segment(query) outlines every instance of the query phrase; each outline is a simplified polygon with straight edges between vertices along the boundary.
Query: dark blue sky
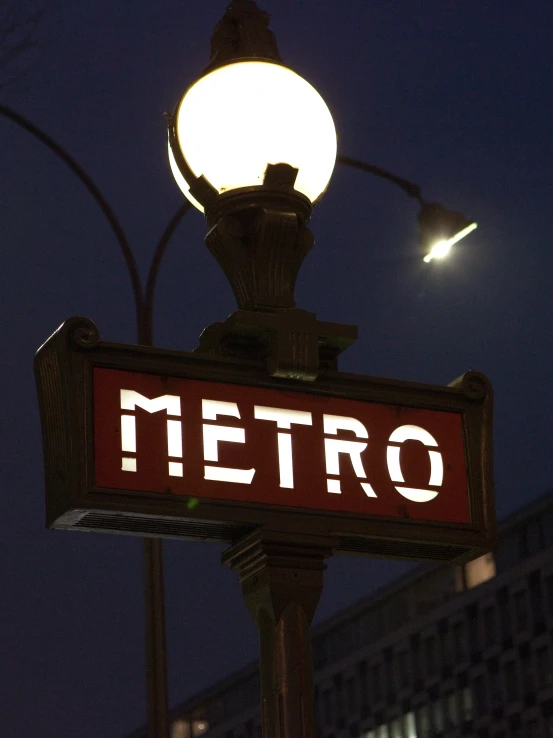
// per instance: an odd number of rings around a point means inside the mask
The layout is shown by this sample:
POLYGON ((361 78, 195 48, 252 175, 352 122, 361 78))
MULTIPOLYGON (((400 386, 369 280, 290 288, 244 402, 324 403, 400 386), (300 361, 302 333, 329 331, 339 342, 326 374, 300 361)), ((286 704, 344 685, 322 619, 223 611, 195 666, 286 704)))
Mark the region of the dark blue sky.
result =
MULTIPOLYGON (((500 517, 552 488, 551 291, 553 260, 551 215, 553 6, 548 0, 520 3, 486 0, 403 2, 375 1, 267 0, 260 5, 270 12, 283 59, 313 83, 325 97, 335 117, 341 153, 373 162, 420 184, 427 199, 439 201, 479 221, 479 228, 446 262, 425 267, 416 258, 416 204, 391 185, 350 169, 339 168, 311 223, 317 241, 299 277, 298 303, 324 319, 359 324, 360 341, 345 354, 340 366, 347 371, 445 384, 472 367, 487 374, 495 387, 496 504, 500 517)), ((134 341, 134 320, 129 283, 115 240, 95 203, 69 170, 41 145, 6 120, 0 119, 0 200, 2 335, 1 386, 0 649, 0 734, 28 738, 118 737, 144 721, 144 688, 141 547, 139 539, 45 531, 40 430, 32 369, 35 348, 69 315, 91 316, 105 340, 134 341)), ((95 179, 123 223, 143 271, 166 224, 182 200, 168 167, 163 112, 170 109, 208 61, 210 33, 226 7, 222 0, 69 3, 58 0, 37 31, 40 52, 23 89, 4 92, 1 100, 29 117, 60 142, 95 179)), ((175 703, 257 656, 256 636, 233 575, 219 564, 221 546, 171 542, 165 546, 171 702, 175 703)), ((204 218, 194 211, 177 231, 161 272, 155 320, 156 344, 192 350, 203 327, 233 311, 233 297, 222 273, 203 245, 204 218)), ((338 557, 330 565, 318 618, 325 617, 406 569, 404 564, 338 557)), ((221 110, 221 126, 232 111, 221 110)))

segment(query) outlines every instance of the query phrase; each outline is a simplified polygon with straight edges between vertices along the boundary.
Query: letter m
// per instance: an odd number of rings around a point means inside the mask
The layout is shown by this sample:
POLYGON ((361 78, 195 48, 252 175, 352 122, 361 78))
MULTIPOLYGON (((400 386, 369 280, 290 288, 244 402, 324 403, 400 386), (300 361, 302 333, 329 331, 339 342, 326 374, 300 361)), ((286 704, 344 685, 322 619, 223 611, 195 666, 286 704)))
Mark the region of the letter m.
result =
MULTIPOLYGON (((150 414, 165 410, 168 416, 181 417, 181 402, 179 396, 171 395, 165 395, 151 399, 145 397, 136 391, 121 389, 120 394, 121 410, 128 412, 121 415, 121 427, 122 449, 123 453, 131 453, 136 454, 136 417, 126 413, 135 411, 138 406, 150 414)), ((167 440, 168 456, 182 459, 182 435, 181 420, 167 419, 167 440)), ((137 472, 137 466, 136 457, 122 456, 122 467, 123 471, 137 472)), ((168 461, 168 472, 170 476, 183 476, 183 462, 168 461)))

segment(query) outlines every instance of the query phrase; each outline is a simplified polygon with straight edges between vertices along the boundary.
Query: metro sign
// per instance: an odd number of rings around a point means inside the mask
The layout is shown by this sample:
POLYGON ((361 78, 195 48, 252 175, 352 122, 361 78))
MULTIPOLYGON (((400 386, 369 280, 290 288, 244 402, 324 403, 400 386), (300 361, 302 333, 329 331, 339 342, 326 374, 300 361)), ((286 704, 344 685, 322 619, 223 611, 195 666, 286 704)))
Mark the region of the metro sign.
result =
POLYGON ((491 389, 484 377, 472 371, 451 387, 438 387, 327 372, 311 383, 272 379, 260 364, 83 340, 83 318, 65 322, 37 353, 36 371, 42 415, 47 479, 48 524, 53 527, 232 541, 259 525, 289 531, 331 534, 339 538, 341 551, 424 559, 462 560, 490 548, 495 533, 491 484, 491 389), (54 364, 59 369, 55 382, 51 375, 54 364))
POLYGON ((99 487, 190 496, 335 511, 465 523, 470 523, 461 414, 395 406, 294 392, 118 371, 96 367, 93 371, 95 465, 95 484, 99 487))

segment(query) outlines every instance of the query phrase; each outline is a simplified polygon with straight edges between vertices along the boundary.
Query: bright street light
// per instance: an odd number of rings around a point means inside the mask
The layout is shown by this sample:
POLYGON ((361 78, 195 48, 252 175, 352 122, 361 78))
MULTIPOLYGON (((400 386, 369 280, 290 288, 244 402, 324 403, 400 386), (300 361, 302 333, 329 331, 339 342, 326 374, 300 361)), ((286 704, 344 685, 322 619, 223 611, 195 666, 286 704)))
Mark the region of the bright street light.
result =
POLYGON ((199 177, 203 177, 218 194, 244 188, 263 186, 267 165, 285 163, 298 170, 294 187, 314 204, 326 190, 335 164, 337 147, 335 127, 329 110, 319 93, 304 79, 287 67, 271 61, 239 61, 219 67, 197 80, 186 92, 178 105, 174 118, 176 141, 170 140, 169 152, 172 171, 179 186, 189 200, 203 212, 205 205, 189 191, 199 177), (179 157, 174 147, 177 143, 186 166, 176 164, 179 157))
POLYGON ((452 246, 477 228, 477 224, 474 222, 463 229, 450 239, 436 242, 431 250, 423 259, 427 263, 436 258, 444 258, 449 252, 452 246))
POLYGON ((469 220, 460 213, 448 210, 438 203, 423 203, 418 219, 420 230, 420 243, 424 253, 423 261, 427 263, 435 259, 441 259, 448 255, 452 246, 476 229, 476 222, 469 220))

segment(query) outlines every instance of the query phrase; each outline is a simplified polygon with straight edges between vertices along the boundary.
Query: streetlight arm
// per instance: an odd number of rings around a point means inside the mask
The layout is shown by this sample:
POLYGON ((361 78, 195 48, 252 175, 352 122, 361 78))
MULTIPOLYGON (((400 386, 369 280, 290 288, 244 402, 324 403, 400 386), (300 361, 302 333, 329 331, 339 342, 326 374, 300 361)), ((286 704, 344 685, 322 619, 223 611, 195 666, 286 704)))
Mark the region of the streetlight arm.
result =
POLYGON ((25 117, 17 113, 7 106, 0 104, 0 114, 11 120, 34 136, 58 156, 78 177, 96 201, 104 215, 108 221, 117 240, 129 271, 134 297, 137 320, 137 325, 140 325, 143 306, 143 297, 141 283, 136 262, 129 243, 122 227, 110 206, 93 180, 73 158, 53 139, 25 117))
POLYGON ((415 199, 422 205, 424 202, 419 186, 409 181, 395 175, 377 166, 355 159, 346 156, 338 155, 337 160, 338 163, 355 168, 387 180, 399 186, 406 194, 415 199))
MULTIPOLYGON (((146 302, 143 296, 142 285, 135 258, 124 231, 110 206, 93 180, 65 150, 37 126, 5 105, 0 104, 0 114, 9 119, 31 134, 63 160, 84 185, 95 200, 108 221, 117 240, 128 269, 134 296, 138 343, 152 344, 152 322, 151 318, 156 279, 160 264, 168 242, 177 225, 188 209, 188 203, 180 207, 164 232, 154 255, 148 276, 146 302)), ((144 547, 146 650, 147 674, 147 706, 149 735, 158 738, 164 738, 168 735, 167 700, 167 679, 166 670, 162 543, 158 538, 144 538, 144 547)))
POLYGON ((174 232, 191 207, 190 201, 185 201, 176 212, 163 233, 159 241, 151 262, 148 274, 142 315, 142 319, 139 323, 139 342, 148 345, 153 345, 153 307, 156 283, 159 269, 165 253, 166 248, 174 232))

